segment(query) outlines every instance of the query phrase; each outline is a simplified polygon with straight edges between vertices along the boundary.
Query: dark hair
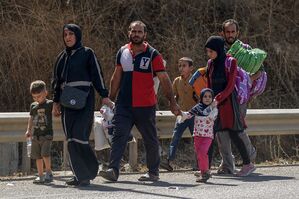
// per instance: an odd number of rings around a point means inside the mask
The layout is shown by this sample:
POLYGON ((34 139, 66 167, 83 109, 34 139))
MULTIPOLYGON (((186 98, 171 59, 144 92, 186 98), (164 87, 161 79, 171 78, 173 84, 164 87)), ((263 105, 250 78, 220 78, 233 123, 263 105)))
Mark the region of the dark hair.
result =
POLYGON ((30 93, 33 94, 37 94, 42 92, 46 90, 46 85, 44 81, 40 80, 35 80, 37 81, 33 81, 30 86, 30 93))
POLYGON ((131 31, 132 27, 136 24, 140 25, 141 26, 144 28, 144 32, 147 32, 147 28, 146 25, 141 21, 137 20, 132 22, 131 22, 129 26, 129 31, 131 31))
POLYGON ((225 26, 228 24, 234 24, 236 27, 236 31, 240 30, 239 29, 239 25, 237 21, 233 19, 227 19, 229 20, 225 20, 222 24, 222 29, 223 33, 225 30, 225 26))
POLYGON ((186 61, 187 62, 189 66, 193 66, 193 60, 191 58, 187 57, 183 57, 178 60, 180 61, 186 61))

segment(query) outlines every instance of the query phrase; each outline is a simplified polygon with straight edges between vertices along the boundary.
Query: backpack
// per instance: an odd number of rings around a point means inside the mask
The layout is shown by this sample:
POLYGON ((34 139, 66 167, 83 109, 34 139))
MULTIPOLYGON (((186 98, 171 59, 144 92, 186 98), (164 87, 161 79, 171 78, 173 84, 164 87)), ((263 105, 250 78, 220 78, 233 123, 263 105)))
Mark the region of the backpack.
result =
POLYGON ((236 41, 235 41, 233 45, 232 45, 227 53, 231 55, 238 60, 238 66, 241 67, 250 74, 254 74, 255 73, 259 70, 262 65, 263 62, 267 56, 266 52, 260 49, 256 48, 252 49, 248 47, 249 46, 243 43, 239 40, 238 40, 236 41))
POLYGON ((206 73, 206 67, 202 67, 198 69, 192 76, 189 81, 189 83, 193 88, 197 96, 201 96, 200 95, 202 89, 207 87, 207 79, 205 75, 206 73))

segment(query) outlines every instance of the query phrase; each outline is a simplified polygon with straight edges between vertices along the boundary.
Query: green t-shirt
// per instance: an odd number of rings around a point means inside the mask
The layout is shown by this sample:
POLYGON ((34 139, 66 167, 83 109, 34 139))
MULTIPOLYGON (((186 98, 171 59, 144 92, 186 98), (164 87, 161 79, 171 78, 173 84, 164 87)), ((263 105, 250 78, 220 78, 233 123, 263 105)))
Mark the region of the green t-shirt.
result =
POLYGON ((46 99, 46 101, 42 104, 38 104, 37 102, 33 102, 30 107, 30 114, 33 118, 33 136, 41 136, 52 135, 53 137, 52 118, 52 113, 53 101, 51 100, 46 99))

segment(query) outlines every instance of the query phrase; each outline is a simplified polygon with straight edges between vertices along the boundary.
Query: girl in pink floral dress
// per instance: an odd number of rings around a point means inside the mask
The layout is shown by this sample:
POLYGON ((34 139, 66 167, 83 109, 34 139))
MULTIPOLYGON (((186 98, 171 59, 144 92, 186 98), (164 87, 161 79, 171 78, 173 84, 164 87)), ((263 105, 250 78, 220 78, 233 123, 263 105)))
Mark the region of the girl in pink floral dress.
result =
POLYGON ((209 148, 214 137, 213 128, 214 124, 214 120, 216 119, 218 113, 216 101, 213 101, 213 92, 210 88, 206 88, 201 91, 200 98, 200 102, 196 105, 188 112, 182 112, 181 120, 180 122, 188 118, 195 117, 194 124, 194 130, 193 134, 194 138, 194 147, 197 155, 198 165, 201 172, 201 176, 196 179, 196 182, 206 182, 211 176, 209 169, 209 165, 208 152, 209 148))

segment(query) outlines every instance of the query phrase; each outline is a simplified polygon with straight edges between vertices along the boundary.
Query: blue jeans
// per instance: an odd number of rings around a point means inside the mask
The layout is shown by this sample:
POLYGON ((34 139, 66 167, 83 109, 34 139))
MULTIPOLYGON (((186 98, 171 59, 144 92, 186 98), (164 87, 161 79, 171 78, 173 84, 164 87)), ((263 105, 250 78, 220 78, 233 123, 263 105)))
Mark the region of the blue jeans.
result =
POLYGON ((169 147, 168 160, 174 160, 175 158, 176 151, 179 141, 181 138, 183 134, 187 127, 188 127, 191 134, 192 135, 193 135, 194 123, 194 117, 187 119, 183 122, 181 123, 177 123, 176 121, 175 127, 173 131, 172 139, 169 147))

